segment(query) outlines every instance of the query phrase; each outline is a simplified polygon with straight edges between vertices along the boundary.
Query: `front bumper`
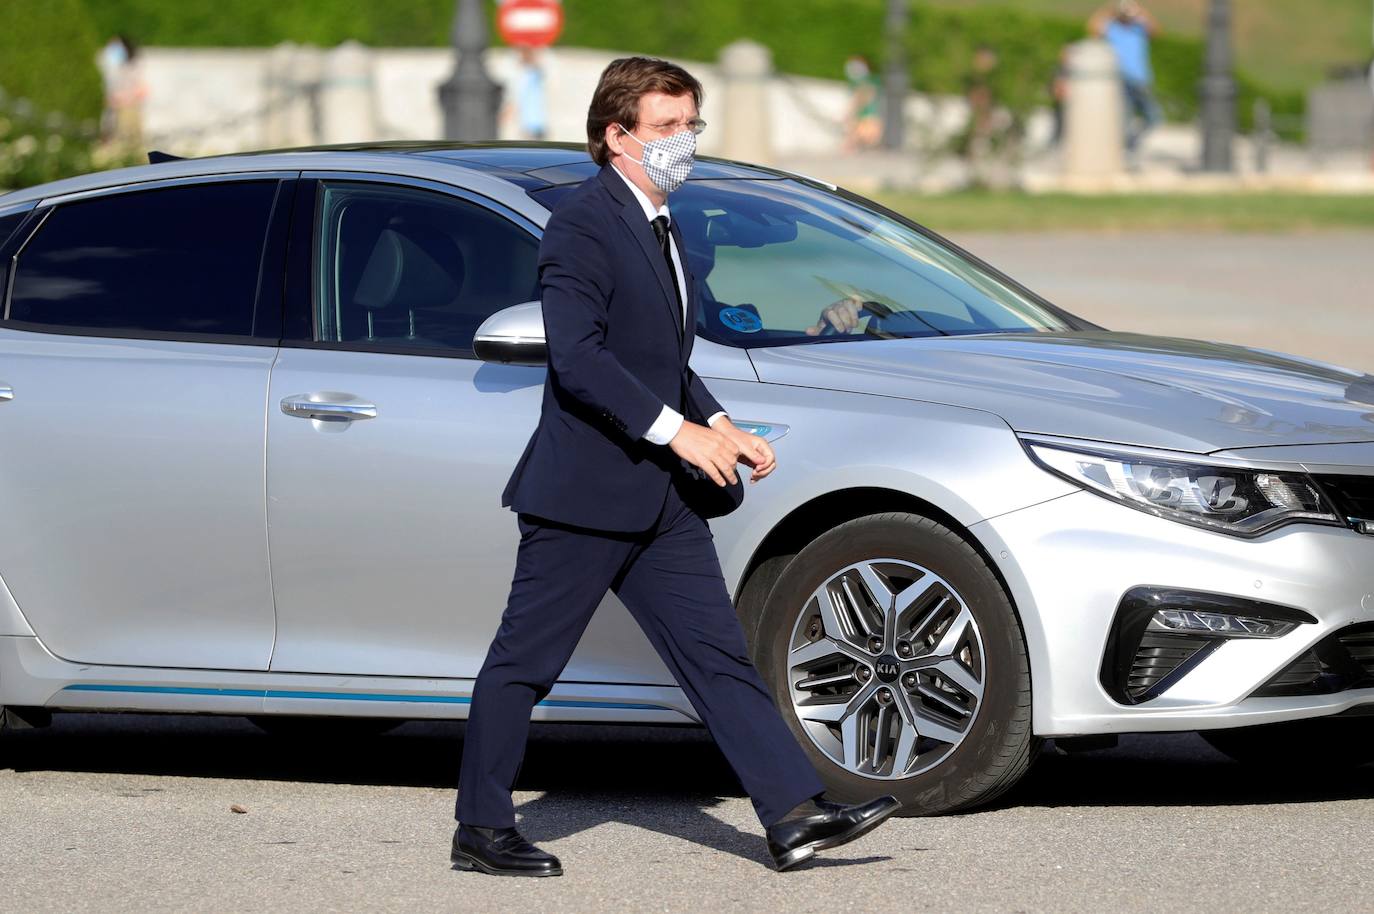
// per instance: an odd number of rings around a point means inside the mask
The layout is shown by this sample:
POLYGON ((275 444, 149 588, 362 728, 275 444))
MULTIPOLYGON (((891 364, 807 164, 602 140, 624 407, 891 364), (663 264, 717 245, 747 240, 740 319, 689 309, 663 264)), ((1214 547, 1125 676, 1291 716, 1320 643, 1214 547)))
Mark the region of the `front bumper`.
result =
POLYGON ((1374 688, 1358 688, 1326 694, 1270 697, 1252 695, 1326 637, 1347 626, 1374 621, 1374 538, 1341 528, 1292 524, 1251 540, 1232 537, 1152 516, 1087 492, 1077 492, 978 523, 972 529, 1001 569, 1021 615, 1031 661, 1035 733, 1046 736, 1222 728, 1333 714, 1374 702, 1374 688), (1118 603, 1131 588, 1151 586, 1229 595, 1302 609, 1317 619, 1274 639, 1227 639, 1155 697, 1134 706, 1112 699, 1099 678, 1118 603))

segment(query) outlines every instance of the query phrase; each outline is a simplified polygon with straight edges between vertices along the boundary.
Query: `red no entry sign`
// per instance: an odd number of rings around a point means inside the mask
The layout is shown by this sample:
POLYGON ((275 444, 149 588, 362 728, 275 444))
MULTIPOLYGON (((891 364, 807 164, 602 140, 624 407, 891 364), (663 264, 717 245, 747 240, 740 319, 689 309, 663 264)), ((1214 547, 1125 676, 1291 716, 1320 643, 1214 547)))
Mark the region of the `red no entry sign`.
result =
POLYGON ((498 13, 498 28, 502 38, 507 44, 540 47, 551 45, 561 33, 563 22, 563 12, 561 0, 502 0, 498 13))

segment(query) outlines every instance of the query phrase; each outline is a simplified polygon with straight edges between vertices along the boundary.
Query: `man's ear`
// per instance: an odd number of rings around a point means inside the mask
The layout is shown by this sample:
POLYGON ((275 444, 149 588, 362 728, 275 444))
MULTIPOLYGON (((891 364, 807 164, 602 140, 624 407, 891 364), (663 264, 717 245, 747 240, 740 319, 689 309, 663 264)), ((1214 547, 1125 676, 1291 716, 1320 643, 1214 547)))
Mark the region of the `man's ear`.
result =
POLYGON ((608 124, 605 129, 604 140, 613 157, 624 153, 624 147, 620 125, 614 124, 608 124))

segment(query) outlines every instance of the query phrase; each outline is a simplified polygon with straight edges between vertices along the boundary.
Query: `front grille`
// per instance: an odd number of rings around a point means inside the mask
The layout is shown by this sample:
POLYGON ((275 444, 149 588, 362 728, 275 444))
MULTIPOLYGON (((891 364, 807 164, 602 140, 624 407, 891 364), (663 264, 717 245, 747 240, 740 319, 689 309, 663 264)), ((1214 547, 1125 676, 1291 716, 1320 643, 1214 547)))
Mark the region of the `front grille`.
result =
POLYGON ((1347 651, 1352 659, 1360 665, 1366 678, 1374 678, 1374 630, 1343 635, 1338 639, 1340 643, 1347 651))
POLYGON ((1358 688, 1374 687, 1374 623, 1363 623, 1339 630, 1328 636, 1263 685, 1254 695, 1264 697, 1327 694, 1358 688))
POLYGON ((1164 679, 1179 669, 1199 651, 1214 645, 1217 639, 1186 634, 1146 631, 1133 657, 1126 683, 1126 691, 1131 700, 1138 701, 1150 693, 1164 679))
POLYGON ((1320 678, 1324 672, 1320 661, 1314 653, 1309 651, 1273 678, 1260 690, 1255 694, 1270 695, 1301 694, 1303 689, 1310 689, 1320 678))
POLYGON ((1374 521, 1374 476, 1327 474, 1318 474, 1313 477, 1340 512, 1343 517, 1352 522, 1356 520, 1374 521))

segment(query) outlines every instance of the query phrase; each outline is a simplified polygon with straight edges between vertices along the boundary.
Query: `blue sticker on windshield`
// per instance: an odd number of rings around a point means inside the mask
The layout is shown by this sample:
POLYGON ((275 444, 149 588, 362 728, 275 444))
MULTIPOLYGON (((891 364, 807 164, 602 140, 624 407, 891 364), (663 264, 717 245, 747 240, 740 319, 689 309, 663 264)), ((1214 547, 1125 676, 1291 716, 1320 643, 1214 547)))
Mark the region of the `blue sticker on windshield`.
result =
POLYGON ((742 333, 755 333, 761 331, 763 327, 760 318, 755 314, 747 309, 735 307, 726 307, 719 312, 719 318, 722 324, 732 330, 742 333))

